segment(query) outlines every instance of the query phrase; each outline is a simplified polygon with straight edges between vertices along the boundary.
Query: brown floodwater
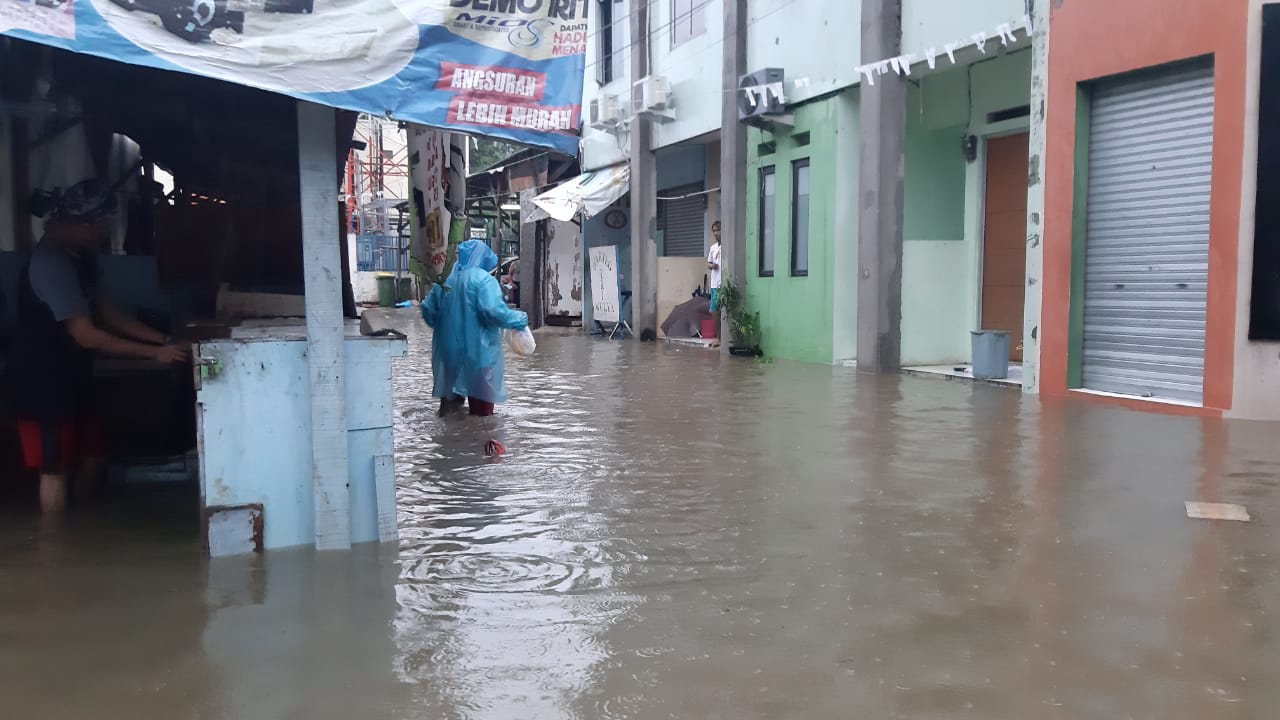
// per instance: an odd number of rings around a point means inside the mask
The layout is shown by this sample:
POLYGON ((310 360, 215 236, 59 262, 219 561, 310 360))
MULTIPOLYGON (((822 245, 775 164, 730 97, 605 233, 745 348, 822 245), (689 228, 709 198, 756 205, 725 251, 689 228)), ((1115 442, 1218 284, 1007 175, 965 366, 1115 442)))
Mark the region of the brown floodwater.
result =
POLYGON ((902 377, 859 377, 847 369, 723 359, 716 353, 573 336, 541 336, 536 356, 509 363, 510 398, 495 424, 510 453, 499 463, 485 462, 480 424, 435 418, 426 332, 404 315, 412 330, 410 355, 397 365, 397 440, 401 541, 397 549, 360 548, 350 553, 287 552, 212 562, 201 559, 190 495, 138 489, 50 529, 17 508, 0 513, 0 717, 77 719, 608 718, 1205 719, 1275 718, 1280 711, 1280 585, 1277 581, 1280 457, 1279 426, 1164 417, 1074 402, 1041 402, 1012 390, 902 377), (1255 518, 1248 524, 1190 520, 1185 500, 1243 502, 1255 518))

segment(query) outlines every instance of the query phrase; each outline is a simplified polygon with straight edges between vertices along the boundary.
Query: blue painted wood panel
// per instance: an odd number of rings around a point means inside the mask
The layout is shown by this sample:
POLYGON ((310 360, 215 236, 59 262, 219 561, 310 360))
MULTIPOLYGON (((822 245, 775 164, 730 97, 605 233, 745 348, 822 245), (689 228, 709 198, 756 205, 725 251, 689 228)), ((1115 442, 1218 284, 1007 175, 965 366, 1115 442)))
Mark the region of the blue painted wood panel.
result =
MULTIPOLYGON (((200 424, 201 490, 205 507, 259 503, 263 505, 265 549, 315 544, 315 524, 311 467, 312 450, 308 370, 305 341, 293 340, 220 340, 201 344, 198 355, 217 359, 222 364, 217 376, 202 380, 198 395, 200 424)), ((375 485, 375 458, 393 454, 391 362, 405 351, 405 342, 396 339, 355 337, 345 340, 346 397, 348 426, 350 508, 353 543, 378 541, 378 493, 394 493, 394 482, 383 488, 375 485)))

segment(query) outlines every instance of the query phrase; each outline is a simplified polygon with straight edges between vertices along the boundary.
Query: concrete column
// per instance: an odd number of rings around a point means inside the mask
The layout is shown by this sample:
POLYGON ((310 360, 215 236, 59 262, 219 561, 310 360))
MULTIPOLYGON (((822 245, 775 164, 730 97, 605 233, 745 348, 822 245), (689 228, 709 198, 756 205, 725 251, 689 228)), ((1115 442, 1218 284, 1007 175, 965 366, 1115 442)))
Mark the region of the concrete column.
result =
MULTIPOLYGON (((541 222, 521 223, 519 235, 520 239, 519 262, 517 268, 517 277, 520 285, 518 302, 520 309, 527 313, 531 330, 542 327, 544 320, 542 305, 542 288, 538 271, 540 254, 539 240, 541 222)), ((530 216, 534 210, 533 199, 539 191, 532 189, 528 189, 520 192, 521 218, 530 216)))
POLYGON ((335 138, 335 111, 328 107, 299 101, 297 111, 301 211, 312 436, 312 468, 316 546, 320 550, 347 549, 351 546, 347 432, 344 373, 344 320, 342 310, 342 278, 338 223, 335 138))
POLYGON ((1043 288, 1043 247, 1042 242, 1045 198, 1043 181, 1047 142, 1046 125, 1048 94, 1049 0, 1032 0, 1032 71, 1030 95, 1030 105, 1032 109, 1029 144, 1029 167, 1027 209, 1027 232, 1023 348, 1023 392, 1035 394, 1039 391, 1040 344, 1043 288))
MULTIPOLYGON (((708 142, 705 147, 706 167, 705 186, 707 190, 720 187, 721 183, 721 169, 720 146, 719 142, 708 142)), ((706 254, 712 240, 711 235, 711 224, 720 219, 722 208, 721 196, 719 192, 709 192, 707 196, 707 205, 705 227, 706 231, 703 253, 706 254)))
MULTIPOLYGON (((723 278, 732 279, 745 289, 747 276, 746 261, 747 126, 738 120, 738 100, 736 92, 722 92, 722 118, 720 144, 720 208, 723 278)), ((747 44, 748 0, 724 0, 725 13, 723 30, 722 87, 737 89, 742 75, 746 74, 747 44)), ((728 354, 730 337, 727 317, 722 320, 721 351, 728 354)))
POLYGON ((641 105, 634 83, 649 75, 650 0, 633 0, 631 23, 631 76, 633 83, 631 98, 631 128, 630 189, 631 211, 631 277, 624 280, 622 286, 632 292, 630 305, 633 331, 639 336, 646 330, 657 333, 657 260, 656 235, 657 189, 656 159, 652 149, 652 120, 637 113, 641 105))
MULTIPOLYGON (((860 371, 874 373, 893 373, 899 370, 901 350, 901 295, 904 191, 904 144, 906 124, 906 80, 893 72, 876 78, 874 87, 864 81, 861 87, 860 121, 861 129, 860 154, 858 314, 857 364, 860 371)), ((864 0, 862 7, 862 63, 868 63, 899 55, 901 40, 901 0, 864 0)))

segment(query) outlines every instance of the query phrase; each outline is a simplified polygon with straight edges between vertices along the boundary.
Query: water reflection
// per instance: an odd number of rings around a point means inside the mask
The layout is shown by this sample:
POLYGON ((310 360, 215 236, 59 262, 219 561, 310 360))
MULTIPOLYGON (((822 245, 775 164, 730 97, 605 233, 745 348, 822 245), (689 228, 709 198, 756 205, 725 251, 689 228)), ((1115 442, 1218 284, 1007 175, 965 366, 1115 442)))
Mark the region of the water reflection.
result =
MULTIPOLYGON (((625 572, 635 558, 631 545, 610 536, 606 507, 618 510, 616 498, 601 503, 596 493, 622 468, 601 468, 596 460, 616 452, 612 419, 621 411, 616 357, 606 359, 610 373, 566 372, 521 361, 511 363, 512 399, 494 425, 511 452, 501 463, 487 462, 480 452, 485 430, 476 420, 441 421, 424 414, 414 415, 398 440, 412 470, 401 476, 403 573, 397 592, 400 608, 395 621, 399 677, 420 689, 419 703, 433 717, 503 718, 561 717, 592 682, 598 665, 612 653, 600 643, 603 632, 636 605, 635 597, 615 590, 615 573, 625 572), (435 459, 419 465, 418 453, 435 459)), ((616 347, 566 342, 562 362, 575 369, 592 363, 595 350, 612 355, 616 347)), ((429 403, 429 385, 410 374, 400 376, 400 404, 429 403)))
POLYGON ((0 683, 6 715, 45 718, 799 718, 860 717, 1076 720, 1080 718, 1269 718, 1280 701, 1275 518, 1280 456, 1273 426, 1159 417, 1077 403, 1023 398, 1017 391, 897 377, 862 378, 842 369, 742 361, 661 345, 543 336, 536 356, 510 365, 511 400, 493 426, 511 451, 500 463, 485 461, 481 425, 435 418, 425 332, 406 314, 411 352, 397 367, 397 459, 402 541, 397 552, 361 547, 349 554, 275 553, 263 558, 200 563, 190 497, 171 504, 121 503, 43 535, 26 514, 0 517, 0 683), (1186 499, 1246 503, 1257 521, 1248 525, 1190 521, 1181 508, 1186 499))
POLYGON ((391 672, 394 648, 388 627, 396 607, 397 566, 395 549, 366 545, 347 553, 317 553, 310 551, 278 551, 259 557, 218 559, 208 562, 205 601, 209 612, 199 644, 216 697, 218 718, 403 718, 402 709, 411 705, 412 693, 391 672))

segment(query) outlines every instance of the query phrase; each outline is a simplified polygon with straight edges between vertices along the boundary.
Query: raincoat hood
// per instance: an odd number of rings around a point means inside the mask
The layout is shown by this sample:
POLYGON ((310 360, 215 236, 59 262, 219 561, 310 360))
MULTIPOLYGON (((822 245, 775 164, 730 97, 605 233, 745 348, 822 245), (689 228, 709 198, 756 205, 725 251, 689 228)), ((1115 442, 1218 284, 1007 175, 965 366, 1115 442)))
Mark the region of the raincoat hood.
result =
POLYGON ((458 247, 454 272, 459 272, 472 268, 478 268, 490 273, 498 264, 497 256, 484 241, 472 239, 462 242, 458 247))

